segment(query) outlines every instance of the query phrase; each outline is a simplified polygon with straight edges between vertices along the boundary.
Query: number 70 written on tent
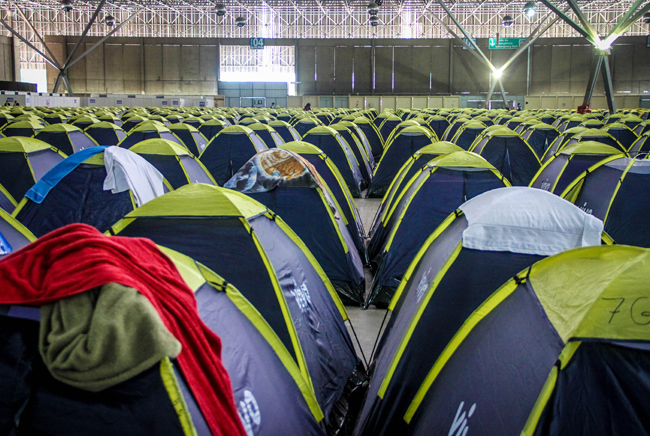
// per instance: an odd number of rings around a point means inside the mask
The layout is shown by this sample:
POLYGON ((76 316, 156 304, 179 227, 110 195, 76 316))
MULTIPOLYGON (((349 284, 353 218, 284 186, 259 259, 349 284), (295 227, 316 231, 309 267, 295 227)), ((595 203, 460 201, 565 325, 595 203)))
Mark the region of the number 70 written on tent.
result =
POLYGON ((611 316, 608 322, 610 325, 614 319, 618 317, 623 317, 630 320, 637 325, 646 325, 650 324, 650 302, 648 297, 641 296, 636 298, 618 297, 600 298, 604 301, 611 301, 613 310, 610 311, 611 316))

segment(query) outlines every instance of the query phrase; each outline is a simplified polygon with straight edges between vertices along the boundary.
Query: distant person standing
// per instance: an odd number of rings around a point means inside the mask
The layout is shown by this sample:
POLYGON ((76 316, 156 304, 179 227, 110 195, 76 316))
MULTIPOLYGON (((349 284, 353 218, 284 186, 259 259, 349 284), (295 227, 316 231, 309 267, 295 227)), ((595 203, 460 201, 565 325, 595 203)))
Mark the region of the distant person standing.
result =
POLYGON ((14 102, 14 108, 16 106, 20 106, 19 102, 17 101, 14 102))
POLYGON ((304 108, 305 111, 309 111, 313 110, 311 108, 311 104, 309 103, 307 103, 304 108))
POLYGON ((11 103, 7 100, 6 99, 4 106, 11 106, 11 103))
POLYGON ((270 106, 271 109, 275 109, 275 104, 273 101, 270 106))

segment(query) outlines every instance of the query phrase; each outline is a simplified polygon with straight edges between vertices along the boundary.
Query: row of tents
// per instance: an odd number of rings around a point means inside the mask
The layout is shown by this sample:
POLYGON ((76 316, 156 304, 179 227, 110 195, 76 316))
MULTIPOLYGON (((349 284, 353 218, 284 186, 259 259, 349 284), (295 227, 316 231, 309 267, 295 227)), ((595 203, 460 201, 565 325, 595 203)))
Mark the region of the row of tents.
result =
MULTIPOLYGON (((395 294, 388 302, 392 314, 374 357, 369 393, 362 407, 366 375, 344 324, 347 318, 341 301, 369 303, 363 292, 363 268, 377 242, 365 249, 365 234, 344 171, 355 150, 344 150, 334 128, 318 125, 306 140, 253 151, 219 188, 206 162, 181 143, 160 138, 143 140, 130 147, 89 147, 65 157, 59 149, 30 137, 0 139, 0 166, 5 156, 26 174, 22 197, 12 216, 2 213, 3 254, 9 254, 36 237, 72 222, 87 222, 112 235, 148 238, 167 249, 196 295, 202 320, 224 340, 224 363, 230 373, 241 419, 249 434, 432 434, 461 434, 473 423, 485 424, 486 434, 509 434, 524 421, 530 431, 555 426, 569 432, 568 421, 553 409, 568 397, 543 399, 527 386, 544 385, 557 357, 570 351, 577 357, 604 351, 589 346, 591 335, 583 332, 597 322, 565 311, 554 286, 525 288, 529 275, 520 275, 505 296, 522 294, 521 306, 512 313, 529 322, 530 338, 518 348, 505 338, 495 355, 491 379, 516 377, 503 369, 503 356, 512 355, 514 368, 535 364, 536 379, 521 379, 521 392, 492 384, 493 391, 470 388, 482 381, 470 379, 486 350, 471 348, 470 340, 517 330, 516 320, 488 323, 494 330, 468 330, 457 337, 457 331, 502 283, 538 261, 570 248, 612 242, 607 225, 634 216, 647 202, 638 196, 647 161, 619 149, 579 173, 564 189, 584 211, 541 189, 513 188, 508 177, 485 157, 451 142, 439 141, 429 127, 409 125, 394 133, 392 140, 413 126, 428 140, 400 165, 388 188, 380 211, 393 226, 387 234, 385 256, 405 264, 403 273, 394 276, 395 294), (457 401, 444 403, 452 412, 437 413, 442 386, 457 381, 456 366, 470 387, 457 401), (549 305, 536 318, 524 311, 531 295, 549 305), (494 413, 518 406, 514 419, 492 424, 494 413), (106 183, 120 166, 134 186, 119 187, 119 179, 106 183), (540 337, 554 338, 538 354, 528 353, 525 345, 541 343, 540 337), (449 342, 475 356, 444 354, 449 342), (484 410, 485 398, 499 394, 504 401, 484 410), (594 201, 611 214, 602 225, 594 201), (416 245, 410 259, 394 250, 416 245), (603 186, 612 187, 608 205, 602 198, 603 186), (580 352, 575 352, 574 336, 582 341, 580 352), (453 364, 445 365, 452 357, 466 365, 453 364), (364 410, 353 431, 359 407, 364 410), (562 319, 577 320, 568 328, 562 319), (430 357, 421 354, 429 347, 433 350, 430 357)), ((645 250, 611 252, 605 246, 603 254, 587 252, 587 258, 602 256, 604 262, 584 274, 602 282, 622 271, 603 267, 605 258, 620 256, 621 265, 636 264, 645 250)), ((200 410, 176 365, 173 373, 189 412, 191 424, 199 434, 209 434, 200 410)), ((18 396, 5 420, 11 425, 35 426, 34 402, 24 407, 28 393, 18 396)), ((26 307, 7 307, 2 319, 18 335, 38 328, 38 316, 25 321, 26 307)), ((71 399, 58 414, 80 409, 88 394, 60 385, 58 391, 48 390, 54 404, 63 397, 71 399)), ((140 386, 134 383, 117 397, 97 395, 91 399, 97 409, 121 401, 140 386)), ((503 295, 470 321, 477 325, 502 309, 503 295)), ((551 163, 572 147, 601 149, 609 146, 578 141, 555 151, 551 163)), ((7 387, 35 377, 50 386, 42 364, 38 373, 24 372, 7 387)), ((560 268, 531 277, 575 277, 560 268)), ((564 167, 588 153, 572 153, 560 173, 567 177, 575 170, 564 167)), ((620 329, 618 339, 634 342, 643 338, 620 329)), ((633 359, 629 346, 616 359, 617 364, 633 359)), ((158 390, 158 404, 170 403, 171 393, 158 390)), ((581 281, 562 280, 578 296, 581 281)), ((243 148, 230 138, 225 147, 232 154, 243 148)), ((606 292, 636 292, 634 287, 614 287, 606 292)), ((574 375, 563 367, 556 369, 555 377, 574 375)), ((581 305, 582 311, 601 300, 591 299, 581 305)), ((575 371, 594 369, 589 361, 575 371)), ((25 365, 16 357, 9 365, 25 365)), ((221 142, 214 139, 203 151, 221 142)), ((250 134, 239 135, 252 144, 250 134)), ((633 394, 621 388, 621 396, 633 394)))
MULTIPOLYGON (((347 302, 351 301, 386 305, 401 276, 426 236, 461 202, 495 186, 530 185, 562 195, 565 188, 584 171, 606 157, 617 154, 645 155, 646 134, 636 140, 634 151, 628 151, 613 137, 602 130, 577 127, 561 133, 544 122, 533 123, 520 134, 497 123, 489 127, 477 121, 457 119, 446 128, 443 138, 459 125, 450 142, 438 141, 430 126, 412 119, 397 124, 387 139, 388 144, 372 176, 372 150, 363 146, 367 137, 358 127, 365 123, 348 122, 351 126, 326 127, 318 126, 305 133, 305 145, 287 147, 316 166, 317 173, 327 174, 339 207, 338 214, 344 217, 344 226, 334 224, 329 226, 332 231, 320 234, 298 221, 299 207, 283 210, 281 216, 287 217, 305 240, 347 302), (349 197, 359 196, 368 184, 370 193, 391 191, 384 198, 380 211, 367 236, 349 197), (372 293, 364 297, 364 275, 361 266, 369 261, 376 269, 372 293), (474 155, 457 154, 455 159, 444 159, 425 170, 423 165, 435 157, 454 151, 462 151, 466 146, 474 155), (334 248, 331 236, 335 227, 346 227, 334 248), (437 191, 440 201, 429 202, 430 191, 437 191), (441 179, 449 189, 445 194, 437 189, 441 179), (469 145, 462 135, 472 131, 473 142, 469 145), (330 166, 335 166, 340 177, 332 177, 330 166), (363 241, 368 235, 370 242, 367 250, 363 241), (339 180, 343 180, 348 189, 340 185, 339 180), (411 183, 417 172, 420 178, 411 183), (476 153, 486 159, 477 160, 476 153)), ((243 125, 234 125, 224 129, 203 148, 197 159, 185 153, 194 149, 175 136, 177 147, 168 138, 166 144, 152 138, 147 155, 150 162, 156 155, 157 167, 162 170, 164 159, 167 180, 176 188, 188 180, 224 184, 255 155, 267 149, 264 141, 243 125), (201 166, 200 170, 190 170, 179 164, 181 160, 201 166)), ((621 226, 612 218, 610 231, 617 241, 645 244, 645 237, 632 230, 634 226, 621 226)), ((147 121, 131 133, 121 144, 126 146, 147 136, 143 133, 152 125, 158 133, 165 128, 153 121, 147 121)), ((323 213, 321 220, 333 221, 323 213)))
POLYGON ((649 334, 640 326, 648 290, 642 279, 648 275, 648 249, 612 244, 603 229, 602 221, 557 196, 542 190, 524 187, 508 187, 488 191, 464 203, 430 234, 407 270, 389 306, 390 318, 378 340, 371 364, 372 372, 367 396, 354 434, 361 435, 384 435, 477 434, 486 435, 643 434, 648 430, 646 403, 642 400, 648 393, 649 334))
MULTIPOLYGON (((180 158, 178 173, 198 171, 210 177, 190 153, 176 153, 178 145, 161 140, 148 140, 137 145, 141 154, 117 147, 93 147, 76 153, 53 166, 28 191, 13 215, 1 213, 2 255, 7 256, 50 231, 75 222, 88 223, 113 235, 149 238, 158 244, 171 257, 195 293, 201 320, 223 340, 223 363, 229 372, 240 417, 249 434, 336 434, 353 425, 366 378, 364 366, 357 356, 345 324, 347 315, 332 283, 304 243, 275 212, 246 195, 210 184, 186 181, 176 189, 143 157, 153 153, 160 168, 180 158), (110 177, 126 180, 129 186, 106 187, 110 177)), ((112 424, 97 430, 97 434, 138 434, 153 421, 168 427, 163 434, 210 434, 201 411, 179 367, 163 361, 112 391, 90 394, 78 388, 54 382, 36 353, 17 350, 39 350, 29 331, 39 331, 38 312, 14 305, 0 308, 3 333, 0 341, 4 350, 16 350, 3 358, 3 389, 14 391, 0 421, 5 429, 55 434, 58 428, 67 428, 66 434, 80 434, 98 424, 99 415, 110 417, 112 424), (179 424, 174 409, 181 400, 192 431, 179 424), (169 379, 178 386, 175 393, 166 388, 169 379), (47 392, 45 404, 35 401, 47 392)), ((45 165, 44 161, 35 160, 30 165, 45 165)), ((44 151, 63 157, 51 148, 44 151)), ((27 143, 38 140, 19 138, 27 143)))
MULTIPOLYGON (((2 212, 2 255, 7 255, 48 232, 74 222, 89 223, 112 234, 147 237, 162 245, 195 292, 201 319, 223 340, 222 359, 230 374, 239 415, 247 434, 345 434, 354 424, 366 381, 365 368, 357 356, 345 324, 348 319, 334 286, 306 245, 275 212, 244 194, 217 187, 214 178, 194 153, 178 140, 155 138, 135 141, 130 148, 93 146, 73 150, 68 157, 57 147, 39 139, 14 136, 0 140, 3 184, 10 186, 14 194, 7 197, 21 199, 12 215, 2 212), (106 189, 106 181, 118 165, 133 186, 106 189), (151 176, 156 171, 165 178, 151 176)), ((26 360, 22 355, 10 355, 1 374, 13 376, 2 385, 11 390, 34 378, 39 381, 13 398, 2 419, 3 428, 53 433, 58 428, 78 428, 79 434, 99 424, 96 415, 112 405, 131 404, 127 411, 121 406, 110 415, 113 423, 97 430, 97 434, 130 434, 125 428, 138 435, 144 427, 168 434, 211 434, 180 367, 162 361, 150 370, 129 380, 118 390, 93 394, 60 383, 52 390, 49 372, 39 363, 38 352, 26 360), (31 401, 47 388, 47 406, 31 401), (177 414, 180 400, 189 416, 177 414), (139 394, 144 383, 150 385, 145 396, 139 394), (176 391, 167 388, 168 380, 174 380, 176 391)), ((311 164, 297 153, 281 150, 305 168, 310 167, 311 179, 305 178, 305 186, 323 196, 317 213, 330 213, 330 226, 342 223, 339 213, 331 209, 337 197, 345 206, 350 225, 333 229, 334 233, 356 229, 357 245, 362 246, 358 213, 346 185, 341 182, 334 192, 323 185, 313 189, 320 178, 311 164)), ((10 333, 7 340, 38 328, 38 314, 26 320, 27 308, 13 305, 2 311, 2 322, 10 333)), ((336 183, 342 179, 331 160, 309 143, 294 143, 297 150, 314 159, 324 175, 336 183)), ((233 126, 234 137, 240 136, 252 143, 253 131, 243 126, 233 126)), ((20 345, 30 350, 37 350, 37 343, 26 339, 20 345)), ((225 146, 238 146, 224 133, 225 146)), ((346 257, 342 243, 333 248, 346 257)), ((360 259, 353 241, 349 240, 352 251, 360 259)), ((364 279, 360 261, 356 271, 364 279)), ((259 142, 260 149, 268 150, 264 142, 259 142)))
MULTIPOLYGON (((394 154, 386 162, 398 160, 370 233, 369 257, 380 254, 371 296, 387 306, 390 316, 372 354, 370 388, 354 433, 358 435, 430 434, 535 435, 647 433, 646 406, 640 405, 648 390, 648 334, 640 325, 640 303, 648 297, 640 278, 647 275, 647 249, 611 244, 615 243, 648 247, 643 228, 649 200, 645 198, 649 162, 642 147, 649 134, 622 145, 622 139, 605 130, 578 126, 561 130, 550 124, 539 126, 542 147, 536 149, 522 133, 538 123, 519 130, 481 125, 468 119, 450 139, 394 154), (475 182, 480 173, 506 185, 500 189, 475 182), (538 159, 536 171, 523 172, 527 155, 538 159), (500 153, 485 153, 485 149, 498 144, 500 153), (508 178, 516 184, 536 187, 509 187, 508 178), (530 180, 515 179, 525 173, 530 180), (618 318, 619 309, 629 315, 618 318)), ((377 180, 382 160, 373 180, 377 180)))

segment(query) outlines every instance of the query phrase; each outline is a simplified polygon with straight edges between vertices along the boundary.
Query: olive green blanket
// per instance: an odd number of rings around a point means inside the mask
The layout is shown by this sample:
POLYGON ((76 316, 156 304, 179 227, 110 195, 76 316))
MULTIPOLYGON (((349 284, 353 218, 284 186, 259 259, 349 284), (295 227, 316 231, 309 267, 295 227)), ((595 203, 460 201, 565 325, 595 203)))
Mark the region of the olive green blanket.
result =
POLYGON ((181 344, 171 334, 150 302, 135 289, 111 283, 42 307, 39 344, 40 353, 53 378, 71 386, 93 392, 97 392, 121 383, 150 368, 166 356, 174 358, 181 352, 181 344))

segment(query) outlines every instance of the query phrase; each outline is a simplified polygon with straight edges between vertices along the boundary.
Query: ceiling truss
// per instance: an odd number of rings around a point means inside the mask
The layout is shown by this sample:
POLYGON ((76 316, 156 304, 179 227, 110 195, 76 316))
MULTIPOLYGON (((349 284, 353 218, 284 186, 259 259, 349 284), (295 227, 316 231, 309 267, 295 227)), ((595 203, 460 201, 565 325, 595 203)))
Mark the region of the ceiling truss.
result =
MULTIPOLYGON (((438 19, 451 26, 451 20, 436 0, 384 0, 378 14, 380 26, 370 27, 366 1, 358 0, 226 0, 227 14, 222 17, 217 17, 214 7, 218 0, 114 0, 106 1, 94 24, 88 29, 87 36, 104 37, 113 29, 104 22, 105 15, 113 15, 118 25, 136 12, 113 36, 130 37, 242 38, 256 37, 283 38, 450 38, 449 34, 438 19), (235 17, 246 17, 247 25, 242 28, 235 26, 235 17)), ((61 10, 59 2, 54 0, 0 0, 0 16, 35 47, 44 50, 39 36, 62 35, 81 36, 101 0, 75 0, 73 11, 67 12, 61 10)), ((531 20, 523 13, 524 1, 459 0, 454 3, 449 2, 450 10, 469 34, 477 38, 500 36, 525 38, 540 24, 548 9, 537 1, 538 12, 531 20), (501 24, 502 17, 507 14, 515 19, 513 26, 506 29, 501 24)), ((579 0, 580 9, 597 34, 606 35, 634 4, 634 0, 579 0)), ((45 68, 45 62, 39 54, 25 43, 21 43, 21 68, 45 68)), ((544 37, 580 37, 579 33, 565 22, 560 20, 545 32, 544 37)), ((639 21, 627 30, 626 35, 647 35, 648 26, 639 21)), ((552 0, 559 8, 566 9, 566 1, 552 0)), ((580 19, 573 11, 567 14, 576 21, 580 19)), ((2 35, 12 35, 2 27, 2 35)))

